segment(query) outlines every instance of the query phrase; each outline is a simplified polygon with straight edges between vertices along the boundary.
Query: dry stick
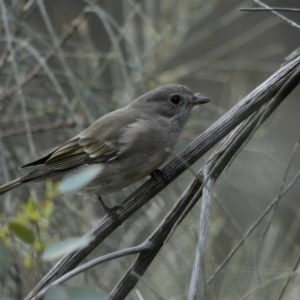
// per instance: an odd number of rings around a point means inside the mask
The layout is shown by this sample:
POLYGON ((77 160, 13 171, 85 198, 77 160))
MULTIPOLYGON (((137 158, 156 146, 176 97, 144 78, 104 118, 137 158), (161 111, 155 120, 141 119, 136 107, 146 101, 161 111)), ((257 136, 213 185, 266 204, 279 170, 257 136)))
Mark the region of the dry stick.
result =
MULTIPOLYGON (((244 141, 248 136, 243 132, 244 125, 247 125, 247 121, 237 127, 218 148, 209 159, 205 167, 200 170, 193 181, 180 199, 155 231, 153 235, 155 238, 151 240, 151 236, 147 241, 152 243, 152 249, 145 253, 139 255, 136 260, 113 290, 109 297, 110 300, 119 300, 124 299, 133 288, 140 278, 144 273, 163 245, 177 223, 179 218, 182 218, 182 215, 186 216, 202 195, 202 188, 204 184, 207 188, 205 193, 209 193, 211 190, 216 177, 217 178, 230 160, 232 155, 237 151, 238 147, 236 147, 236 136, 242 136, 244 141), (214 178, 203 184, 202 183, 203 176, 212 168, 212 172, 207 176, 210 178, 214 178), (225 159, 219 159, 223 154, 226 151, 226 155, 225 159), (229 145, 234 145, 230 147, 228 152, 227 149, 229 145)), ((204 250, 209 218, 209 214, 210 198, 202 204, 201 219, 200 220, 201 225, 200 248, 201 254, 205 253, 204 250)), ((195 268, 199 267, 202 259, 202 255, 200 255, 196 261, 197 266, 194 268, 192 283, 189 299, 195 299, 197 291, 197 287, 196 286, 200 279, 200 272, 195 268)))
MULTIPOLYGON (((142 257, 142 262, 146 256, 147 265, 142 269, 146 270, 149 265, 160 249, 164 245, 166 238, 173 227, 175 222, 185 209, 186 203, 193 199, 201 186, 201 182, 197 177, 179 200, 153 233, 141 245, 112 253, 96 259, 73 270, 63 276, 42 290, 34 299, 39 299, 50 286, 61 283, 82 271, 97 264, 108 260, 107 258, 111 259, 122 256, 119 254, 126 255, 139 252, 142 257)), ((114 289, 115 294, 112 299, 122 299, 126 296, 122 290, 122 285, 118 284, 118 288, 114 289)), ((140 278, 142 274, 136 271, 129 272, 130 276, 133 276, 134 281, 129 280, 134 285, 140 278)), ((127 286, 126 279, 124 284, 126 295, 131 289, 131 285, 127 286)), ((202 195, 200 194, 197 196, 198 199, 202 195)), ((198 201, 194 201, 195 204, 198 201)))
MULTIPOLYGON (((199 253, 196 257, 194 266, 194 270, 192 278, 189 299, 196 299, 200 278, 200 269, 204 251, 209 217, 210 196, 212 188, 216 178, 220 175, 230 160, 232 156, 239 148, 252 132, 258 128, 257 124, 261 125, 263 121, 268 118, 275 109, 295 87, 298 84, 300 72, 297 72, 295 76, 281 89, 269 109, 263 111, 252 121, 250 125, 246 122, 238 127, 219 147, 208 161, 208 169, 206 167, 206 173, 213 167, 213 175, 210 171, 208 183, 205 182, 207 198, 202 204, 200 223, 199 248, 199 253), (222 160, 217 158, 222 155, 222 160), (218 162, 214 165, 212 161, 218 162), (230 146, 228 150, 228 145, 230 146)), ((158 241, 152 241, 153 249, 148 253, 144 253, 139 256, 131 268, 127 272, 110 295, 109 300, 123 299, 130 292, 136 283, 146 270, 162 246, 165 240, 162 238, 167 238, 173 227, 164 228, 164 223, 157 228, 160 233, 159 237, 157 237, 158 241), (158 242, 157 246, 154 245, 158 242)), ((201 185, 199 190, 195 192, 192 200, 193 206, 201 195, 201 185)), ((198 178, 194 180, 193 184, 200 184, 199 179, 198 178)), ((175 210, 172 210, 168 215, 172 215, 175 210)), ((187 202, 183 198, 178 201, 187 202)), ((199 175, 204 173, 205 171, 201 170, 199 175)), ((182 207, 185 209, 185 203, 182 207)), ((174 225, 178 219, 177 217, 175 221, 174 225)), ((192 209, 190 205, 189 210, 192 209)))
POLYGON ((9 50, 7 46, 6 44, 6 47, 2 55, 1 54, 0 63, 0 72, 1 70, 4 66, 7 61, 7 59, 9 55, 9 50))
MULTIPOLYGON (((266 109, 256 116, 252 123, 241 133, 241 138, 246 137, 258 128, 258 126, 264 122, 274 111, 289 94, 300 82, 300 69, 298 69, 288 81, 284 85, 280 90, 276 96, 266 108, 266 109)), ((248 230, 247 232, 239 242, 229 254, 206 283, 210 283, 211 281, 221 270, 233 256, 234 254, 256 227, 263 219, 266 215, 276 204, 279 200, 292 186, 299 177, 300 175, 300 170, 296 175, 292 181, 269 205, 266 209, 261 215, 253 224, 248 230)), ((238 144, 238 138, 235 143, 238 144)), ((234 148, 233 144, 230 148, 234 148)))
POLYGON ((199 222, 199 235, 193 269, 188 299, 191 300, 196 298, 200 287, 201 269, 205 248, 209 222, 209 216, 211 200, 212 195, 212 191, 215 181, 211 176, 204 184, 203 192, 203 196, 201 208, 201 212, 199 222))
POLYGON ((212 156, 221 155, 221 157, 215 165, 208 161, 206 170, 204 173, 206 178, 208 178, 207 183, 209 186, 206 192, 207 199, 203 198, 202 209, 200 219, 199 230, 198 247, 196 251, 196 255, 194 265, 189 294, 189 300, 196 299, 198 293, 199 293, 201 270, 201 261, 203 261, 203 256, 205 248, 206 234, 207 232, 209 211, 212 188, 216 180, 234 155, 239 152, 241 147, 244 147, 245 141, 249 141, 249 139, 259 127, 274 111, 299 83, 300 79, 300 69, 298 69, 288 81, 283 86, 269 105, 255 115, 249 123, 245 122, 238 126, 230 135, 219 147, 212 156))
MULTIPOLYGON (((209 222, 209 212, 212 190, 216 180, 224 169, 225 169, 235 153, 239 150, 238 143, 238 139, 245 135, 244 131, 248 124, 247 119, 232 132, 228 136, 213 153, 209 158, 204 167, 199 171, 198 176, 207 178, 203 184, 204 186, 208 185, 203 199, 199 224, 199 234, 196 252, 188 299, 196 299, 197 295, 199 292, 199 285, 201 273, 201 266, 205 249, 206 236, 209 222)), ((182 217, 183 219, 191 208, 195 203, 192 201, 187 207, 182 217)))
POLYGON ((250 235, 253 231, 260 223, 263 219, 270 211, 273 207, 290 189, 300 177, 300 170, 294 177, 288 186, 283 190, 281 194, 274 199, 272 201, 263 212, 260 216, 251 226, 242 238, 237 244, 231 251, 221 264, 218 267, 211 277, 208 279, 206 283, 210 283, 214 278, 223 268, 227 263, 233 256, 239 248, 245 241, 250 235))
MULTIPOLYGON (((238 298, 239 300, 256 299, 258 298, 252 295, 256 293, 258 292, 258 291, 266 289, 266 287, 271 285, 273 286, 269 288, 272 289, 275 285, 276 283, 280 281, 281 282, 286 276, 295 277, 300 275, 300 272, 298 271, 294 271, 296 272, 285 274, 279 275, 267 280, 262 284, 254 287, 248 292, 241 297, 238 298)), ((291 299, 290 296, 289 299, 291 299)), ((296 298, 294 297, 293 297, 294 299, 296 298)))
POLYGON ((270 7, 259 0, 253 0, 255 3, 264 8, 268 9, 275 15, 290 25, 295 27, 299 29, 300 29, 300 25, 299 25, 293 21, 292 21, 281 14, 280 14, 272 9, 272 7, 270 7))
MULTIPOLYGON (((258 87, 203 133, 196 138, 179 156, 190 165, 196 161, 206 152, 225 136, 240 123, 274 96, 278 90, 300 64, 300 57, 297 57, 285 65, 258 87)), ((26 300, 31 299, 33 295, 37 293, 49 283, 57 279, 75 267, 107 237, 111 233, 118 227, 112 218, 106 215, 100 221, 95 227, 90 230, 87 234, 95 237, 93 241, 90 245, 63 258, 50 270, 27 297, 26 300)), ((188 168, 182 163, 180 159, 174 159, 168 165, 163 168, 166 180, 162 178, 154 179, 149 180, 133 193, 124 201, 123 208, 119 210, 119 220, 124 221, 151 199, 184 171, 188 168)))
POLYGON ((3 21, 4 30, 7 41, 7 45, 11 58, 11 65, 13 76, 16 82, 17 87, 19 91, 18 94, 18 99, 20 103, 23 122, 25 127, 28 146, 31 155, 35 155, 35 149, 32 137, 30 130, 30 125, 28 119, 28 112, 26 108, 25 101, 25 97, 23 91, 21 87, 21 78, 19 72, 19 67, 16 60, 16 52, 12 42, 13 37, 7 16, 7 11, 6 6, 3 0, 0 0, 0 5, 2 13, 1 14, 3 21))
MULTIPOLYGON (((279 188, 278 194, 280 195, 284 187, 284 185, 285 183, 293 161, 297 152, 297 148, 299 147, 300 143, 300 136, 299 136, 296 143, 295 144, 288 162, 287 165, 282 181, 282 182, 279 188)), ((277 203, 273 208, 270 214, 265 227, 261 236, 260 240, 262 240, 268 231, 272 221, 273 215, 274 214, 277 207, 277 203)))
POLYGON ((288 277, 285 283, 279 296, 277 300, 279 300, 283 299, 283 297, 287 288, 288 284, 289 284, 292 278, 296 272, 300 264, 300 257, 299 255, 296 263, 291 274, 288 277))
MULTIPOLYGON (((89 12, 88 9, 84 9, 74 21, 73 21, 65 34, 61 39, 59 43, 49 50, 44 59, 45 62, 48 62, 53 56, 56 52, 58 48, 62 46, 71 36, 75 31, 80 24, 87 13, 89 12)), ((13 86, 0 97, 0 101, 4 100, 10 97, 22 87, 28 83, 39 74, 43 67, 41 64, 37 64, 30 73, 28 73, 25 77, 20 83, 13 86)))
MULTIPOLYGON (((238 150, 240 145, 248 138, 248 135, 258 128, 257 123, 261 124, 261 114, 266 118, 274 111, 275 107, 273 105, 273 110, 269 108, 268 113, 262 112, 258 117, 257 115, 250 127, 247 122, 235 130, 230 136, 217 150, 209 161, 207 166, 214 166, 214 175, 209 175, 214 178, 214 179, 208 181, 209 186, 207 186, 207 196, 209 197, 214 181, 220 174, 230 160, 233 154, 238 150), (221 161, 217 158, 228 148, 228 145, 231 145, 230 150, 225 153, 228 158, 223 157, 221 161), (212 162, 217 160, 217 165, 213 164, 212 162), (238 134, 239 140, 235 139, 238 134)), ((201 230, 199 238, 199 253, 196 257, 193 274, 189 299, 195 299, 197 294, 197 289, 200 279, 200 271, 201 261, 203 258, 206 236, 208 226, 209 214, 210 199, 204 199, 202 206, 200 225, 201 230)), ((143 274, 154 257, 148 253, 146 254, 151 257, 147 261, 147 263, 143 262, 144 264, 142 270, 136 270, 141 266, 138 258, 136 262, 122 279, 110 296, 110 299, 121 299, 128 294, 138 280, 139 276, 143 274)), ((193 206, 201 195, 201 191, 199 188, 192 202, 193 206)), ((277 106, 287 96, 286 92, 277 103, 276 101, 277 106)), ((288 88, 289 86, 289 93, 293 88, 291 83, 289 80, 288 88)), ((161 242, 159 249, 152 250, 157 253, 162 246, 161 242)), ((191 205, 189 205, 189 210, 191 209, 191 205)), ((163 226, 159 226, 160 230, 163 226)), ((201 172, 199 174, 200 177, 201 172)))
POLYGON ((271 7, 269 8, 240 8, 240 11, 278 11, 291 12, 295 12, 300 13, 300 9, 295 8, 291 8, 275 7, 271 7))
POLYGON ((177 202, 172 209, 162 221, 156 229, 146 241, 152 247, 149 250, 139 254, 135 261, 130 268, 126 272, 123 277, 113 290, 109 296, 108 300, 121 300, 125 298, 133 288, 147 269, 157 254, 163 246, 169 234, 177 220, 182 214, 185 209, 187 204, 193 200, 194 204, 195 204, 201 195, 202 192, 198 193, 203 183, 196 177, 177 202))
MULTIPOLYGON (((34 299, 39 299, 48 289, 51 286, 63 283, 68 279, 85 270, 99 263, 106 261, 108 256, 111 259, 120 256, 119 253, 131 254, 135 253, 130 249, 135 249, 139 253, 143 252, 148 259, 146 264, 145 261, 142 270, 145 272, 147 268, 163 245, 172 230, 178 219, 186 209, 187 202, 193 202, 193 206, 201 196, 201 187, 202 187, 200 178, 203 171, 202 169, 194 181, 189 187, 185 193, 186 196, 182 196, 178 202, 179 203, 185 201, 180 206, 176 205, 149 238, 139 246, 115 252, 96 259, 88 263, 69 272, 42 290, 34 299), (175 214, 175 209, 178 212, 175 214)), ((132 268, 123 278, 110 295, 110 299, 123 299, 131 290, 135 284, 140 278, 143 273, 139 272, 132 268)), ((208 208, 201 211, 206 214, 206 218, 201 218, 208 221, 206 223, 208 226, 209 209, 208 208)), ((208 195, 213 187, 206 184, 207 195, 208 195)), ((200 236, 206 237, 207 225, 204 230, 205 232, 200 236)), ((204 250, 205 240, 202 240, 203 245, 202 249, 204 250)), ((193 207, 189 204, 189 210, 193 207)), ((210 204, 210 200, 205 202, 210 204)), ((139 264, 139 260, 137 259, 137 264, 139 264)), ((226 164, 224 164, 223 169, 225 168, 226 164)), ((144 260, 143 254, 142 256, 142 260, 144 260)))
MULTIPOLYGON (((76 123, 73 121, 58 121, 53 123, 42 125, 31 126, 30 131, 31 133, 35 133, 64 128, 71 128, 76 126, 76 123)), ((24 128, 16 128, 18 129, 13 129, 2 131, 0 135, 0 138, 6 138, 16 136, 24 135, 26 132, 24 128)))
POLYGON ((40 297, 44 296, 50 287, 56 286, 61 284, 82 272, 87 270, 97 265, 117 258, 125 256, 134 254, 141 253, 150 249, 149 245, 147 241, 145 241, 145 242, 137 246, 128 248, 104 255, 93 260, 67 273, 49 285, 36 295, 35 299, 40 299, 40 297))

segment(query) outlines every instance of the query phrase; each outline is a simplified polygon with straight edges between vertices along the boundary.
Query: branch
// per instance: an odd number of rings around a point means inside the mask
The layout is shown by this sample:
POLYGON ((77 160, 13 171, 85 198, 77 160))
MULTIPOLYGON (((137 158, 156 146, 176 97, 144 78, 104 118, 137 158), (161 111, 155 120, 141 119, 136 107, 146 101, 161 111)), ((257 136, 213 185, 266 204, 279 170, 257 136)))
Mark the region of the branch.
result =
MULTIPOLYGON (((85 16, 89 11, 88 9, 83 9, 81 13, 79 15, 71 24, 71 25, 66 32, 59 42, 59 43, 52 47, 47 53, 44 59, 44 64, 45 64, 53 57, 57 50, 59 48, 70 38, 80 24, 84 18, 85 16)), ((38 75, 43 68, 43 64, 39 63, 38 63, 35 68, 25 76, 23 80, 20 83, 13 86, 0 97, 0 102, 10 97, 15 93, 21 88, 27 84, 38 75)))
POLYGON ((262 7, 266 9, 268 9, 275 15, 290 25, 299 29, 300 29, 300 25, 299 25, 296 23, 287 18, 281 14, 280 14, 267 5, 262 2, 258 0, 253 0, 255 3, 262 7))
MULTIPOLYGON (((264 121, 269 117, 282 102, 294 89, 299 84, 300 78, 300 69, 295 71, 295 72, 283 86, 279 91, 271 102, 253 116, 251 117, 249 122, 245 122, 238 126, 218 148, 212 155, 211 159, 208 160, 205 173, 209 179, 208 178, 207 183, 212 190, 214 183, 226 166, 245 145, 264 121), (214 159, 213 158, 217 158, 216 163, 213 163, 214 159)), ((208 222, 208 216, 211 196, 210 195, 211 191, 207 190, 206 196, 203 200, 202 207, 203 212, 201 211, 199 232, 198 245, 199 248, 196 249, 196 254, 190 288, 189 299, 195 299, 199 290, 199 286, 201 271, 201 262, 203 259, 208 222)), ((273 208, 279 200, 278 198, 272 206, 273 208)), ((230 258, 232 257, 234 252, 232 252, 230 258)), ((210 282, 212 278, 210 278, 208 282, 210 282)), ((242 241, 246 240, 244 237, 242 241)), ((225 263, 221 265, 224 267, 225 263)), ((218 271, 222 269, 219 267, 218 271)), ((217 273, 215 271, 214 277, 217 273)), ((229 259, 225 261, 227 263, 229 259)))
MULTIPOLYGON (((61 128, 66 128, 75 127, 76 125, 77 124, 73 121, 58 121, 51 124, 39 125, 35 126, 31 126, 30 131, 31 133, 35 133, 47 131, 56 129, 61 128)), ((6 138, 14 136, 18 136, 26 134, 26 130, 23 128, 19 128, 17 129, 12 129, 6 130, 1 133, 0 138, 6 138)))
POLYGON ((300 11, 300 9, 292 8, 286 8, 276 7, 272 7, 268 8, 264 7, 265 8, 240 8, 240 11, 278 11, 291 12, 295 12, 299 13, 300 11))
MULTIPOLYGON (((181 159, 177 158, 171 161, 163 170, 165 178, 150 179, 126 199, 123 204, 123 208, 118 211, 120 221, 123 222, 158 193, 183 172, 187 169, 186 164, 191 165, 219 141, 223 138, 239 124, 251 115, 272 98, 300 64, 300 58, 298 57, 285 65, 262 84, 241 101, 203 133, 196 138, 180 155, 181 159)), ((57 279, 75 267, 104 240, 107 236, 113 232, 118 226, 111 217, 105 215, 95 227, 86 234, 94 236, 94 240, 90 245, 63 258, 49 271, 41 281, 27 297, 26 300, 30 299, 47 285, 51 282, 57 279)), ((143 264, 152 260, 156 254, 154 250, 149 256, 142 254, 144 259, 138 267, 138 270, 142 270, 143 264)), ((200 181, 196 180, 198 186, 200 181)), ((184 204, 187 205, 191 199, 184 204)), ((183 213, 186 206, 182 210, 183 213)))
MULTIPOLYGON (((187 204, 192 202, 195 204, 200 197, 201 193, 202 182, 198 176, 193 181, 189 186, 184 193, 177 202, 172 209, 163 220, 152 234, 145 242, 152 246, 149 250, 139 254, 132 266, 129 268, 123 277, 113 290, 109 296, 108 300, 122 300, 126 297, 136 284, 147 269, 157 254, 163 246, 165 242, 177 221, 182 214, 186 208, 187 204)), ((190 210, 192 207, 190 205, 190 210)))
POLYGON ((200 288, 201 270, 205 249, 207 235, 209 222, 210 206, 211 202, 211 198, 213 187, 215 183, 215 179, 209 178, 204 185, 204 189, 201 209, 201 213, 199 221, 199 233, 198 242, 196 250, 196 253, 194 261, 193 271, 190 285, 190 289, 188 299, 191 300, 196 299, 198 292, 200 288))
POLYGON ((63 276, 53 282, 36 295, 35 299, 39 299, 43 296, 44 296, 50 287, 59 285, 70 279, 75 276, 95 266, 108 261, 121 257, 138 253, 141 253, 147 250, 149 250, 149 245, 147 241, 136 247, 131 247, 126 249, 107 254, 97 258, 67 273, 63 276))
POLYGON ((147 239, 146 243, 152 246, 150 250, 140 254, 134 263, 129 269, 111 293, 109 297, 110 300, 119 300, 124 299, 133 288, 140 278, 144 273, 163 245, 179 219, 183 214, 187 214, 195 204, 201 196, 203 185, 204 187, 204 198, 202 204, 199 228, 199 236, 189 295, 189 300, 196 299, 199 289, 199 284, 201 276, 201 264, 203 260, 209 221, 209 213, 212 189, 216 180, 220 175, 230 161, 232 157, 240 148, 244 146, 245 142, 271 114, 299 83, 300 77, 300 69, 298 69, 292 77, 285 83, 271 103, 253 117, 251 122, 244 122, 235 129, 221 144, 215 151, 208 160, 207 164, 199 171, 196 177, 172 210, 168 214, 152 235, 147 239), (202 184, 200 179, 205 175, 208 179, 202 184))

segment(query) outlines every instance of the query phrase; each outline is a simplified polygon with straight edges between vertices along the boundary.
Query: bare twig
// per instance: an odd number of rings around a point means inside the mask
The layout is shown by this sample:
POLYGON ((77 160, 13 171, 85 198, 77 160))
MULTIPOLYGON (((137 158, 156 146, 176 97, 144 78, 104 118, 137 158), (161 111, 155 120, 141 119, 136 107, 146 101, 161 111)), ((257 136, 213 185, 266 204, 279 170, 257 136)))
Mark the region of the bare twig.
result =
POLYGON ((295 12, 299 13, 300 11, 300 9, 293 8, 289 8, 275 7, 268 8, 264 7, 266 8, 240 8, 240 11, 276 11, 291 12, 295 12))
POLYGON ((201 210, 201 214, 199 220, 199 234, 195 257, 194 262, 193 271, 191 280, 189 294, 188 299, 190 300, 197 299, 197 295, 200 288, 201 270, 204 254, 209 223, 210 207, 213 187, 215 183, 215 178, 214 180, 211 176, 204 184, 203 192, 203 196, 201 210))
MULTIPOLYGON (((73 121, 57 121, 57 122, 50 124, 41 125, 31 126, 30 130, 32 134, 33 133, 36 133, 41 132, 58 129, 63 128, 71 128, 76 126, 76 123, 73 121)), ((24 135, 26 132, 24 128, 20 128, 16 129, 12 129, 4 131, 1 132, 0 138, 8 138, 8 137, 24 135)))
POLYGON ((67 273, 49 285, 36 295, 35 299, 39 299, 47 292, 50 287, 59 285, 63 283, 73 277, 95 266, 108 261, 114 259, 125 256, 144 252, 150 249, 150 246, 147 242, 147 241, 135 247, 132 247, 104 255, 89 262, 67 273))
MULTIPOLYGON (((88 10, 87 9, 83 9, 79 15, 71 24, 71 25, 66 32, 57 45, 55 45, 49 50, 44 59, 45 62, 48 62, 54 55, 59 47, 61 47, 73 34, 81 23, 84 18, 88 12, 88 10)), ((38 64, 34 67, 32 71, 27 74, 21 81, 20 83, 13 86, 8 90, 0 96, 0 101, 4 100, 10 97, 19 90, 19 89, 27 84, 38 75, 43 68, 43 64, 38 64)))
POLYGON ((281 14, 280 14, 267 5, 262 2, 258 0, 253 0, 255 3, 264 8, 269 10, 275 15, 290 25, 299 29, 300 29, 300 25, 299 25, 293 21, 292 21, 281 14))
MULTIPOLYGON (((185 216, 201 196, 202 183, 198 190, 192 188, 199 185, 204 174, 208 178, 204 185, 206 188, 206 196, 202 203, 199 232, 198 247, 196 251, 196 255, 190 287, 189 299, 196 299, 199 288, 199 284, 201 276, 201 265, 205 248, 209 218, 209 210, 211 199, 211 192, 215 181, 219 176, 233 156, 248 139, 248 136, 252 134, 271 114, 298 84, 300 75, 300 68, 284 85, 277 94, 273 101, 255 116, 250 123, 244 122, 236 128, 222 144, 218 148, 209 159, 206 165, 199 172, 194 180, 185 193, 188 197, 182 196, 178 202, 187 202, 183 207, 185 216)), ((130 268, 110 295, 109 299, 113 300, 122 299, 126 296, 146 270, 162 246, 162 242, 168 237, 179 217, 182 217, 182 213, 177 218, 172 220, 167 227, 163 222, 156 230, 157 233, 155 241, 149 240, 153 246, 151 250, 145 254, 141 254, 131 268, 130 268)), ((176 215, 181 212, 175 206, 165 219, 171 218, 176 210, 176 215)))
MULTIPOLYGON (((298 84, 300 80, 300 69, 298 69, 293 75, 283 86, 279 91, 275 97, 265 109, 258 114, 254 117, 250 124, 245 123, 246 127, 242 131, 238 138, 234 141, 226 151, 227 155, 235 146, 235 144, 244 146, 244 144, 239 142, 244 141, 244 142, 248 140, 248 136, 252 136, 257 129, 272 113, 291 92, 298 84)), ((251 227, 247 233, 243 238, 238 245, 240 246, 245 240, 245 237, 249 235, 259 223, 265 215, 266 210, 259 219, 259 222, 255 222, 251 227)), ((273 208, 282 196, 287 191, 287 187, 272 201, 272 205, 268 207, 269 209, 273 208)), ((226 264, 238 248, 237 246, 228 256, 221 265, 223 269, 226 260, 226 264)), ((220 266, 212 277, 207 281, 210 282, 212 278, 221 270, 220 266)), ((294 178, 293 182, 298 179, 298 175, 294 178)), ((234 130, 237 131, 238 129, 234 130)))
MULTIPOLYGON (((300 64, 300 59, 299 57, 284 66, 234 107, 207 130, 192 142, 180 155, 182 159, 191 165, 205 153, 209 149, 225 136, 240 123, 255 112, 263 105, 272 98, 300 64)), ((81 250, 75 252, 61 259, 48 273, 35 288, 26 299, 31 299, 33 295, 38 292, 51 282, 59 278, 77 265, 96 247, 113 231, 118 227, 110 216, 105 216, 94 228, 86 234, 95 236, 93 242, 87 247, 81 250)), ((187 167, 178 159, 173 159, 163 170, 166 179, 151 179, 144 184, 124 201, 123 207, 119 212, 119 218, 122 222, 125 220, 184 171, 187 167)), ((150 253, 146 254, 141 254, 138 259, 137 263, 133 269, 139 274, 145 272, 145 266, 149 265, 159 250, 159 246, 156 246, 154 250, 150 253)), ((176 212, 183 213, 184 209, 191 199, 185 203, 185 207, 176 212)), ((197 179, 194 184, 197 184, 197 191, 199 188, 199 183, 197 179)), ((172 226, 176 223, 172 222, 172 226)))
POLYGON ((159 251, 165 243, 165 241, 177 220, 182 214, 186 207, 187 203, 193 202, 195 204, 201 195, 201 188, 202 182, 197 178, 192 182, 184 193, 180 198, 172 209, 163 220, 156 229, 146 241, 152 247, 147 252, 140 253, 136 260, 113 290, 109 296, 109 300, 121 300, 125 298, 135 285, 151 263, 159 251))
POLYGON ((291 280, 294 275, 294 273, 296 273, 298 268, 300 264, 300 255, 299 255, 295 265, 294 266, 292 273, 289 275, 283 287, 279 296, 278 295, 278 300, 284 299, 283 298, 283 297, 287 288, 287 287, 291 280))
MULTIPOLYGON (((293 161, 297 152, 297 148, 299 147, 300 143, 300 136, 299 136, 296 143, 295 144, 293 149, 289 160, 283 177, 282 182, 279 189, 278 196, 280 195, 284 187, 284 185, 285 183, 293 161)), ((266 225, 264 230, 261 236, 261 239, 265 236, 270 226, 274 212, 275 212, 277 205, 276 203, 272 209, 266 225)))

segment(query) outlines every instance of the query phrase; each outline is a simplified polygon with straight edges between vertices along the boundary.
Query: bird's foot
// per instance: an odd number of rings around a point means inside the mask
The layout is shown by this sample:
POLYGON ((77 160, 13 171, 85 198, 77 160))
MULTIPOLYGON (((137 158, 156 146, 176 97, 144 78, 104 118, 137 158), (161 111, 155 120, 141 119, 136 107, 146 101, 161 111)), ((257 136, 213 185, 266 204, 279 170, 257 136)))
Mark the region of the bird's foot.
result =
POLYGON ((124 208, 121 206, 115 206, 111 207, 107 206, 101 197, 102 196, 98 196, 98 198, 105 212, 114 219, 119 226, 122 224, 118 216, 118 210, 124 208))
POLYGON ((151 178, 157 179, 159 178, 163 178, 166 182, 167 180, 165 173, 160 169, 157 169, 150 174, 151 178))

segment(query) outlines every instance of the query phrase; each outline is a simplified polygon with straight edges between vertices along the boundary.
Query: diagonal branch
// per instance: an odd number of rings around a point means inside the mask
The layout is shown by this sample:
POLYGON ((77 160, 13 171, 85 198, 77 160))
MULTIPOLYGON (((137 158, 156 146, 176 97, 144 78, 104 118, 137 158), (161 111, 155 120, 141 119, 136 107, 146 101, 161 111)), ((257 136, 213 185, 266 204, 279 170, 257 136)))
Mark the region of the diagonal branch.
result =
POLYGON ((149 251, 141 253, 111 293, 109 297, 110 300, 120 300, 125 298, 135 285, 151 263, 165 242, 177 221, 181 216, 184 211, 187 214, 200 197, 204 185, 205 198, 202 203, 199 232, 199 238, 190 289, 189 299, 196 299, 199 290, 199 286, 201 271, 201 263, 203 259, 209 222, 209 211, 211 199, 211 194, 215 181, 230 161, 232 157, 248 139, 271 114, 299 83, 300 77, 300 69, 298 69, 289 80, 285 83, 271 103, 254 116, 250 123, 244 122, 235 129, 222 143, 212 155, 205 166, 199 171, 198 175, 194 180, 185 193, 147 241, 153 247, 149 251), (204 174, 207 179, 202 186, 200 179, 204 174), (188 211, 185 210, 188 205, 188 211))
MULTIPOLYGON (((180 159, 177 158, 171 161, 163 170, 166 178, 150 179, 132 194, 124 201, 123 207, 119 212, 119 220, 124 221, 163 189, 172 181, 187 169, 187 164, 191 165, 219 141, 223 138, 239 124, 251 115, 272 98, 300 64, 300 56, 285 65, 241 101, 203 133, 196 138, 180 155, 180 159)), ((118 226, 111 217, 106 216, 101 219, 99 223, 86 234, 93 235, 94 239, 88 246, 64 257, 55 265, 27 297, 26 300, 32 299, 32 296, 38 292, 51 282, 59 278, 76 266, 90 253, 111 233, 115 230, 118 226)), ((138 268, 138 270, 142 270, 145 263, 152 260, 160 249, 156 249, 157 252, 152 252, 149 256, 144 258, 138 268)), ((189 204, 190 199, 185 204, 189 204)))
POLYGON ((207 164, 200 170, 193 182, 175 206, 166 217, 153 234, 147 241, 152 246, 151 250, 140 254, 133 265, 127 272, 109 296, 110 300, 119 300, 124 299, 133 288, 141 276, 142 276, 165 242, 177 221, 183 213, 187 214, 200 197, 204 185, 204 198, 202 204, 199 228, 199 238, 190 288, 189 299, 196 299, 199 289, 199 284, 201 276, 201 263, 203 259, 209 222, 209 210, 210 206, 212 189, 216 180, 230 161, 232 157, 248 139, 279 105, 298 84, 300 75, 300 68, 283 86, 271 103, 253 117, 250 123, 244 122, 235 129, 221 144, 215 151, 208 160, 207 164), (200 179, 205 175, 207 179, 202 186, 200 179))

